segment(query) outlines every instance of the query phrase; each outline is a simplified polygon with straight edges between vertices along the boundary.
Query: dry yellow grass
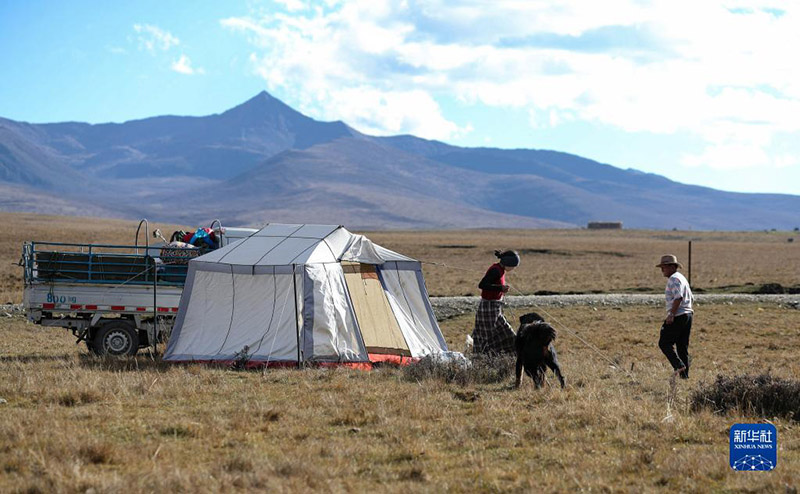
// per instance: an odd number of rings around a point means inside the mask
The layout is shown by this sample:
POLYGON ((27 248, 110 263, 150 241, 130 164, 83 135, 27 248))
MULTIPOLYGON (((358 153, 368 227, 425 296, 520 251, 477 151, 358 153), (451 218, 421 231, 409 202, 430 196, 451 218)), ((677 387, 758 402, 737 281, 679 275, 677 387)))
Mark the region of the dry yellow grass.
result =
MULTIPOLYGON (((690 382, 679 381, 676 394, 671 395, 666 362, 656 346, 660 310, 652 308, 564 308, 548 310, 551 318, 575 330, 628 370, 633 363, 633 378, 609 366, 564 330, 556 342, 568 384, 566 391, 547 386, 537 392, 527 379, 520 390, 510 389, 512 377, 502 383, 463 387, 438 381, 408 382, 401 370, 386 368, 370 372, 336 369, 278 370, 240 372, 201 366, 170 366, 144 355, 121 361, 94 359, 63 330, 39 328, 14 317, 0 320, 0 396, 9 402, 0 406, 0 492, 119 492, 257 490, 276 492, 321 491, 459 492, 536 491, 644 492, 667 489, 673 492, 793 492, 800 484, 800 438, 796 422, 775 418, 780 447, 777 470, 767 473, 734 473, 728 466, 728 429, 732 424, 760 418, 689 411, 688 396, 701 380, 712 381, 716 374, 753 373, 770 369, 780 377, 800 376, 800 311, 776 306, 699 306, 691 347, 695 361, 690 382)), ((443 323, 447 342, 458 349, 473 321, 470 315, 443 323)))
POLYGON ((424 265, 426 280, 431 295, 477 295, 476 285, 489 265, 496 260, 493 255, 494 249, 516 249, 522 254, 522 265, 509 277, 509 281, 523 293, 532 294, 538 291, 569 292, 612 292, 631 291, 656 293, 663 290, 663 280, 660 273, 654 266, 662 254, 673 253, 686 265, 687 261, 688 241, 692 241, 692 284, 694 288, 722 292, 729 286, 743 287, 747 284, 779 283, 785 286, 800 286, 800 232, 706 232, 551 230, 531 230, 509 231, 478 230, 471 231, 373 232, 369 235, 375 242, 421 260, 449 266, 424 265))
MULTIPOLYGON (((379 244, 423 261, 427 285, 431 296, 460 295, 477 295, 477 282, 494 259, 493 249, 513 248, 522 253, 522 265, 508 278, 515 288, 528 295, 538 291, 569 292, 606 292, 637 291, 658 293, 663 289, 663 279, 654 265, 662 253, 675 253, 685 264, 689 239, 693 241, 692 286, 698 290, 721 291, 729 287, 746 288, 746 284, 780 283, 785 286, 800 286, 800 234, 795 232, 681 232, 647 231, 533 230, 511 231, 478 230, 460 231, 368 232, 369 237, 379 244), (797 240, 789 244, 789 237, 797 240)), ((20 302, 22 298, 22 272, 15 264, 20 256, 22 243, 27 240, 132 244, 134 239, 137 221, 58 217, 16 213, 0 213, 6 232, 0 239, 0 302, 20 302)), ((159 227, 167 234, 178 227, 173 225, 155 224, 151 228, 159 227)))
MULTIPOLYGON (((754 305, 700 305, 692 337, 693 377, 671 393, 666 362, 656 345, 660 308, 549 308, 548 317, 587 338, 634 376, 615 370, 564 329, 556 342, 569 387, 564 391, 549 386, 536 392, 528 379, 520 390, 511 390, 510 382, 461 386, 433 380, 409 382, 402 371, 388 367, 368 373, 343 369, 271 370, 264 372, 240 372, 201 366, 170 366, 147 354, 126 361, 93 358, 63 330, 30 325, 20 318, 0 318, 0 397, 8 401, 0 406, 0 492, 118 492, 255 490, 344 492, 374 490, 426 492, 455 491, 639 492, 667 489, 678 492, 795 492, 800 482, 800 439, 796 422, 776 417, 780 448, 777 470, 769 473, 736 473, 728 468, 728 429, 733 423, 761 420, 755 417, 689 411, 688 395, 701 382, 722 374, 771 372, 782 377, 800 376, 800 310, 754 305)), ((383 245, 421 259, 460 268, 425 265, 428 286, 433 294, 472 294, 496 247, 521 249, 524 265, 509 279, 523 291, 662 290, 663 279, 653 265, 660 253, 673 252, 684 258, 687 238, 695 239, 694 285, 708 288, 769 282, 796 285, 799 243, 787 243, 788 233, 739 233, 528 231, 520 232, 474 231, 466 232, 377 232, 369 235, 383 245)), ((9 233, 0 239, 0 295, 14 302, 21 299, 21 278, 15 265, 23 239, 131 243, 137 222, 62 218, 2 213, 9 233)), ((442 323, 447 343, 458 351, 473 323, 471 314, 442 323)), ((506 313, 512 319, 524 313, 519 309, 506 313)))

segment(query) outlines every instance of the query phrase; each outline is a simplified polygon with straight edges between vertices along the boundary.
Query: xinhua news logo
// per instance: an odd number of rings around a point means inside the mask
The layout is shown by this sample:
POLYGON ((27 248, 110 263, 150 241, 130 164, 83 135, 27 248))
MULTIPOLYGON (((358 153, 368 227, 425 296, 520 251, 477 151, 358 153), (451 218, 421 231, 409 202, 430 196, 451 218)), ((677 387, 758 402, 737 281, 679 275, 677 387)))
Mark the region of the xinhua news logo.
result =
POLYGON ((734 424, 730 431, 730 465, 733 470, 742 471, 771 471, 777 466, 777 432, 775 426, 771 424, 734 424))

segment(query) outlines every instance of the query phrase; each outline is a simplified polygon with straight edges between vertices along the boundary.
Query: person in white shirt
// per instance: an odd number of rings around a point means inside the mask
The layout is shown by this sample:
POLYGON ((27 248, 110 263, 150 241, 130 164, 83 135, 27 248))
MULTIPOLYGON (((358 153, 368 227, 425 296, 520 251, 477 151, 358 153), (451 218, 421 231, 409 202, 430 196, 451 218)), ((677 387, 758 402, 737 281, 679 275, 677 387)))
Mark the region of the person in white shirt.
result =
POLYGON ((681 266, 675 255, 664 255, 656 266, 661 269, 663 276, 668 278, 665 293, 667 315, 660 332, 659 347, 668 359, 676 374, 683 379, 688 379, 690 362, 688 352, 689 341, 692 324, 693 314, 692 304, 693 298, 692 292, 687 280, 678 270, 681 266))

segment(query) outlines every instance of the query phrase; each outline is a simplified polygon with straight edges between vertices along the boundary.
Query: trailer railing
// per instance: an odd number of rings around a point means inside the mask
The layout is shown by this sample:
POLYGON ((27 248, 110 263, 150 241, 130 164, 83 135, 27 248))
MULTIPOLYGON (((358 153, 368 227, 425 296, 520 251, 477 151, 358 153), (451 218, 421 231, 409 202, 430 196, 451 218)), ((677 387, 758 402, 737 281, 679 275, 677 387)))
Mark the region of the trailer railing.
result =
POLYGON ((117 285, 121 284, 148 285, 183 286, 186 278, 188 260, 199 253, 199 249, 147 248, 144 254, 138 253, 138 246, 44 242, 28 242, 23 245, 24 284, 55 282, 82 284, 102 284, 117 285))

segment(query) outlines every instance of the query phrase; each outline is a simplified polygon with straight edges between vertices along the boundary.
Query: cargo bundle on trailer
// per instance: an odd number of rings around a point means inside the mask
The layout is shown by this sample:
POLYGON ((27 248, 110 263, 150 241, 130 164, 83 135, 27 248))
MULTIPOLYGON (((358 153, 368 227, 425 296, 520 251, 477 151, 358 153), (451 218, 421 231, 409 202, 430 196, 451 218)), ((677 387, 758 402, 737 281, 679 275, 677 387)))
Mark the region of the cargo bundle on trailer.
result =
MULTIPOLYGON (((62 327, 71 330, 79 342, 84 341, 91 352, 101 355, 135 355, 139 348, 156 345, 168 335, 174 322, 186 278, 188 260, 212 249, 225 246, 250 235, 257 230, 245 228, 223 228, 217 220, 208 228, 199 229, 185 238, 177 239, 174 235, 171 242, 150 245, 147 221, 141 220, 133 245, 87 244, 31 241, 24 243, 21 262, 24 272, 24 287, 23 305, 29 321, 44 326, 62 327), (144 245, 139 245, 139 236, 143 224, 146 241, 144 245), (189 239, 202 247, 190 244, 189 239)), ((153 235, 160 237, 160 230, 153 235)))

